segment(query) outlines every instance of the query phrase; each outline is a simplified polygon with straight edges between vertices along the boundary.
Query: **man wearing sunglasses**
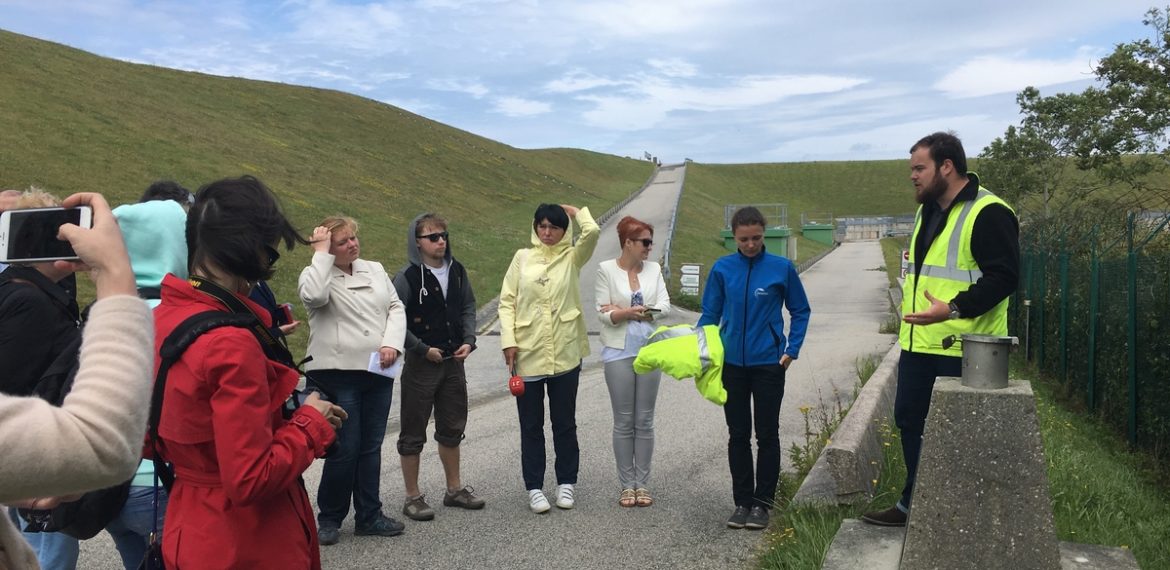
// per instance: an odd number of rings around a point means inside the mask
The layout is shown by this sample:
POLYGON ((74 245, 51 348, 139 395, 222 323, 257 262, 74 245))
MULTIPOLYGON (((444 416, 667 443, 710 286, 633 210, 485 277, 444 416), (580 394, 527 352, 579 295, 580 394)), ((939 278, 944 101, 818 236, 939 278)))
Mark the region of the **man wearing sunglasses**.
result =
POLYGON ((468 400, 464 361, 475 348, 476 314, 475 299, 466 270, 453 256, 450 247, 447 221, 437 214, 427 213, 417 216, 408 227, 407 252, 409 263, 398 272, 393 281, 399 296, 406 304, 407 326, 404 367, 401 376, 401 427, 398 445, 406 496, 403 514, 416 521, 432 520, 435 514, 418 485, 421 452, 426 440, 426 430, 433 409, 435 420, 435 439, 446 480, 446 488, 443 500, 445 506, 479 510, 486 504, 461 480, 459 446, 463 438, 468 411, 468 400))

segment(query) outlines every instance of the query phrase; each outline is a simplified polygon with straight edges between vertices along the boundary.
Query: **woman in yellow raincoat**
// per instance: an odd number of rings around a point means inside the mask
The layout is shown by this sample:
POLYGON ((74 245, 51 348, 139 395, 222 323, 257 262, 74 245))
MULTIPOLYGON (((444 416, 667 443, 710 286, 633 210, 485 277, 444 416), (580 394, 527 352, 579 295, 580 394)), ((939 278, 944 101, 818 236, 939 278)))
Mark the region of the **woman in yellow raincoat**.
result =
POLYGON ((569 509, 574 506, 574 486, 577 480, 579 456, 575 417, 577 391, 582 358, 590 353, 580 302, 579 271, 591 256, 598 240, 599 230, 588 209, 565 205, 541 204, 533 215, 532 247, 516 251, 502 284, 499 307, 501 342, 506 366, 525 380, 525 392, 517 398, 521 437, 521 455, 523 476, 533 513, 543 513, 550 509, 548 498, 542 493, 546 466, 544 434, 544 395, 547 390, 554 445, 557 486, 555 501, 558 508, 569 509), (572 237, 573 221, 581 229, 575 245, 572 237))

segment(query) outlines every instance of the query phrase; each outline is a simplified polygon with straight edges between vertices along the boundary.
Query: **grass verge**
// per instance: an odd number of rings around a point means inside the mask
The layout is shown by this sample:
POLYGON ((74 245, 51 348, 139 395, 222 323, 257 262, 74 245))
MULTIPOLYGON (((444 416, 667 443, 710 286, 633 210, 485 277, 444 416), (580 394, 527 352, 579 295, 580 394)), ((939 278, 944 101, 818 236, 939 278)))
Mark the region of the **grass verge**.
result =
MULTIPOLYGON (((858 516, 871 505, 863 505, 829 508, 792 505, 791 500, 822 450, 830 442, 829 437, 844 418, 846 410, 841 408, 839 396, 835 410, 822 406, 817 413, 801 407, 806 426, 806 437, 804 446, 794 445, 788 452, 796 470, 795 474, 782 473, 771 526, 767 532, 765 549, 758 562, 761 569, 819 569, 826 552, 843 519, 858 516)), ((898 434, 891 425, 883 425, 880 431, 884 446, 894 451, 885 455, 880 477, 876 485, 877 493, 872 504, 885 508, 896 502, 901 490, 901 482, 904 478, 898 434)), ((856 359, 855 366, 859 380, 859 387, 865 383, 881 363, 881 354, 856 359)))
POLYGON ((1058 538, 1064 541, 1120 546, 1131 549, 1143 569, 1170 568, 1170 543, 1167 538, 1170 527, 1170 490, 1164 481, 1165 474, 1157 472, 1155 463, 1147 454, 1128 450, 1124 442, 1098 420, 1070 411, 1057 402, 1055 389, 1044 381, 1033 381, 1045 449, 1058 538))

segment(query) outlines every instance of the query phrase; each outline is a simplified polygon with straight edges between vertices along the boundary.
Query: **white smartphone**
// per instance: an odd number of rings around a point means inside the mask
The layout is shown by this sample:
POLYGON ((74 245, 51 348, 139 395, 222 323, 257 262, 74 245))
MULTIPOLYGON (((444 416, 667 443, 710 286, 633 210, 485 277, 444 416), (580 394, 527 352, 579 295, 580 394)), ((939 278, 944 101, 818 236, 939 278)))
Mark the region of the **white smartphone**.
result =
POLYGON ((86 228, 92 227, 92 210, 88 205, 72 208, 45 208, 10 210, 0 213, 0 261, 5 263, 62 260, 78 260, 77 256, 69 242, 57 238, 58 230, 63 224, 70 223, 86 228))

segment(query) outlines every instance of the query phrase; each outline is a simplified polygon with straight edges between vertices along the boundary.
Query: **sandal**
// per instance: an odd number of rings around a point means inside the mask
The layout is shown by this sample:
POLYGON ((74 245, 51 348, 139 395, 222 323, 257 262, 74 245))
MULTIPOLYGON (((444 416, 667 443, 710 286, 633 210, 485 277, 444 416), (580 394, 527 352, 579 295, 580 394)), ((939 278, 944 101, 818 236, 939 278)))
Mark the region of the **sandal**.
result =
POLYGON ((635 491, 635 502, 638 507, 647 507, 653 505, 653 500, 648 490, 644 488, 640 488, 635 491))
POLYGON ((634 507, 636 504, 636 492, 632 489, 624 489, 621 493, 619 501, 619 505, 623 507, 634 507))

